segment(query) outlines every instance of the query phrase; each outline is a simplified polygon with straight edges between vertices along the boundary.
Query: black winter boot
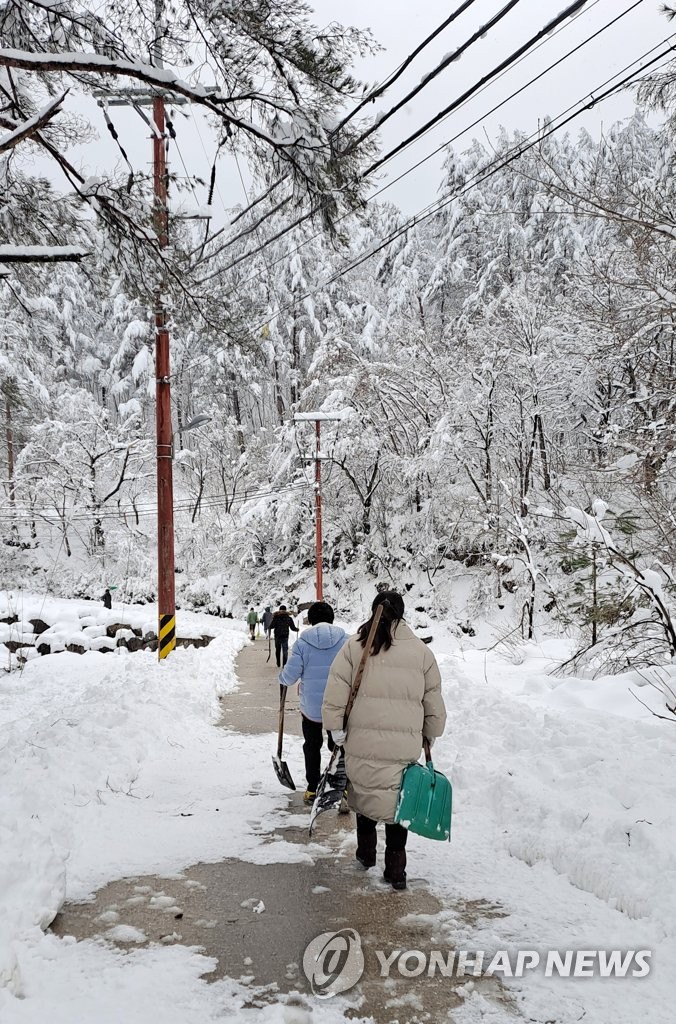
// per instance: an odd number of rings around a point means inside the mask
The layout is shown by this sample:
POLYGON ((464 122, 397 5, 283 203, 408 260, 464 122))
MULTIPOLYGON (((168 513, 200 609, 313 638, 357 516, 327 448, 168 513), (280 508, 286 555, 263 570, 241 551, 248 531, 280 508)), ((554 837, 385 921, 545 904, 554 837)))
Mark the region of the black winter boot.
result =
POLYGON ((395 890, 406 890, 406 871, 405 871, 407 860, 405 850, 385 850, 385 868, 383 877, 385 881, 389 882, 395 890))
POLYGON ((360 827, 360 816, 357 817, 357 843, 356 858, 362 866, 366 869, 373 867, 376 863, 377 834, 374 822, 373 828, 364 829, 360 827))

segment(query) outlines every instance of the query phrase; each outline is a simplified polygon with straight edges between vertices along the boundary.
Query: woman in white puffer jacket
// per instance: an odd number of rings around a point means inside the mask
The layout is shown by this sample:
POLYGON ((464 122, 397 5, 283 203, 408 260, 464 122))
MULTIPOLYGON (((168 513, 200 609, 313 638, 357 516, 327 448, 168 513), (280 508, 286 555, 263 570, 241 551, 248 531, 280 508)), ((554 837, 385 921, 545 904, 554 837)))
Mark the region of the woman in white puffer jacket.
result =
POLYGON ((357 858, 366 869, 376 864, 376 822, 384 822, 386 827, 385 878, 398 890, 406 887, 406 828, 393 822, 402 774, 405 767, 419 758, 424 738, 432 741, 443 733, 446 720, 439 669, 430 648, 415 635, 404 620, 404 602, 400 594, 392 591, 377 594, 372 606, 372 615, 344 645, 331 666, 322 708, 323 726, 330 731, 335 742, 344 746, 348 788, 348 803, 357 815, 357 858), (344 733, 343 717, 376 608, 381 604, 383 611, 361 684, 344 733))

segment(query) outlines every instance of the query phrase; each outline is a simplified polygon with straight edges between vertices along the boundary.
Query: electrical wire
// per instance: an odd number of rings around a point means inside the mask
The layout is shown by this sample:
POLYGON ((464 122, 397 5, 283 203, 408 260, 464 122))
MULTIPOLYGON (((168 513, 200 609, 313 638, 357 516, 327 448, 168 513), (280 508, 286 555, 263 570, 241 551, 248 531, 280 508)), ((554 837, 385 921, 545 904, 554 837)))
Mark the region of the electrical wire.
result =
MULTIPOLYGON (((418 132, 415 139, 408 138, 387 155, 363 172, 361 180, 369 176, 443 121, 505 75, 509 71, 548 42, 571 23, 570 19, 578 20, 567 8, 514 53, 441 113, 418 132)), ((364 206, 416 169, 446 146, 464 134, 486 117, 493 113, 580 49, 634 10, 644 0, 636 0, 633 4, 536 76, 528 83, 504 99, 462 131, 397 177, 383 186, 364 200, 364 206)), ((223 267, 218 268, 196 283, 200 285, 233 269, 242 262, 261 251, 313 216, 317 208, 311 208, 256 248, 250 249, 223 267)), ((251 232, 248 228, 226 241, 218 250, 209 254, 205 259, 211 259, 251 232)), ((362 210, 348 210, 335 220, 337 224, 362 210)), ((317 231, 299 247, 320 236, 323 232, 317 231)), ((588 13, 600 0, 595 1, 584 13, 588 13)), ((270 216, 276 211, 276 207, 266 215, 270 216)))
POLYGON ((432 42, 452 23, 476 2, 476 0, 467 0, 453 12, 424 39, 400 64, 397 68, 384 79, 381 83, 377 84, 337 126, 335 132, 339 131, 363 109, 368 103, 372 103, 396 82, 420 53, 432 42))
MULTIPOLYGON (((455 20, 477 0, 465 0, 461 7, 454 12, 439 25, 402 62, 379 83, 378 82, 339 123, 330 134, 330 138, 335 135, 364 108, 367 103, 374 102, 376 98, 384 94, 401 76, 417 56, 455 20)), ((212 236, 212 240, 218 236, 271 194, 278 186, 288 180, 289 175, 285 174, 273 182, 252 200, 247 200, 248 205, 233 218, 230 223, 212 236)))
MULTIPOLYGON (((480 116, 456 134, 442 143, 432 151, 378 189, 365 199, 365 205, 371 202, 435 156, 449 145, 456 141, 528 88, 615 24, 643 1, 637 0, 634 4, 574 47, 560 58, 496 104, 488 111, 480 116)), ((285 260, 321 236, 323 231, 317 231, 281 256, 268 264, 272 267, 285 260)), ((534 53, 550 40, 545 39, 529 53, 521 57, 512 68, 504 70, 494 82, 485 84, 478 92, 483 92, 507 73, 534 53)), ((262 275, 263 271, 258 271, 238 284, 242 288, 256 280, 262 275)), ((351 209, 336 220, 336 224, 357 213, 351 209)), ((555 32, 551 38, 568 28, 569 24, 564 24, 555 32)), ((593 4, 582 13, 589 13, 601 0, 594 0, 593 4)))
MULTIPOLYGON (((64 524, 62 520, 51 518, 46 514, 34 510, 14 515, 0 511, 0 520, 13 519, 20 522, 25 522, 38 518, 41 522, 67 530, 72 524, 85 522, 90 524, 93 519, 102 521, 119 520, 127 516, 135 518, 144 518, 157 515, 157 505, 129 506, 125 508, 111 509, 97 513, 91 511, 87 513, 74 512, 64 524)), ((225 508, 227 511, 233 507, 243 505, 251 501, 268 498, 272 499, 299 491, 305 491, 308 484, 301 482, 233 497, 225 495, 210 495, 199 500, 199 507, 207 509, 225 508)), ((198 498, 181 499, 174 504, 174 513, 192 513, 198 498)))
MULTIPOLYGON (((462 196, 522 156, 536 145, 570 123, 581 114, 632 82, 639 75, 675 50, 674 45, 599 95, 593 96, 616 78, 675 36, 671 35, 623 68, 552 119, 550 128, 543 132, 539 129, 505 154, 493 161, 475 175, 475 179, 458 192, 448 193, 429 204, 380 241, 376 247, 362 254, 316 286, 297 298, 293 304, 289 304, 277 310, 268 318, 252 328, 252 333, 258 333, 265 326, 269 326, 276 317, 296 303, 322 290, 381 251, 404 233, 444 209, 449 203, 462 196), (557 126, 553 122, 562 118, 566 118, 557 126), (581 108, 567 116, 577 105, 581 108), (587 97, 592 98, 586 103, 587 97)), ((183 368, 182 373, 207 360, 211 359, 225 350, 212 354, 205 354, 183 368)))
MULTIPOLYGON (((101 509, 101 515, 114 517, 121 513, 134 515, 136 511, 141 512, 152 512, 157 510, 157 502, 144 502, 130 505, 122 509, 115 507, 101 509)), ((247 501, 253 498, 264 497, 276 493, 276 489, 271 486, 263 490, 247 493, 231 498, 224 494, 214 494, 203 496, 205 501, 217 500, 230 501, 247 501)), ((54 505, 33 506, 22 513, 17 511, 17 515, 24 519, 39 518, 44 514, 53 515, 55 511, 54 505)), ((75 516, 80 520, 88 520, 99 517, 93 509, 85 512, 75 512, 75 516)), ((193 502, 192 497, 176 501, 176 506, 190 507, 193 502)), ((0 517, 11 520, 13 512, 8 509, 0 509, 0 517)), ((60 517, 57 522, 61 523, 64 519, 60 517)), ((295 485, 284 485, 280 490, 288 486, 295 485)), ((65 522, 70 523, 70 517, 65 522)))
MULTIPOLYGON (((404 106, 417 96, 432 81, 476 43, 483 38, 505 18, 518 4, 521 0, 509 0, 488 22, 481 26, 462 44, 443 58, 441 62, 387 112, 377 117, 374 122, 355 140, 350 145, 349 152, 353 152, 355 148, 377 131, 404 106)), ((587 0, 577 0, 559 16, 560 20, 571 16, 585 4, 587 0)))
MULTIPOLYGON (((513 53, 485 75, 479 81, 422 126, 369 167, 364 173, 365 177, 373 173, 380 167, 425 135, 476 94, 482 88, 508 69, 537 44, 547 37, 553 30, 575 13, 586 0, 577 0, 577 2, 554 18, 519 47, 513 53)), ((643 0, 636 0, 636 2, 610 23, 611 25, 637 7, 643 0)))

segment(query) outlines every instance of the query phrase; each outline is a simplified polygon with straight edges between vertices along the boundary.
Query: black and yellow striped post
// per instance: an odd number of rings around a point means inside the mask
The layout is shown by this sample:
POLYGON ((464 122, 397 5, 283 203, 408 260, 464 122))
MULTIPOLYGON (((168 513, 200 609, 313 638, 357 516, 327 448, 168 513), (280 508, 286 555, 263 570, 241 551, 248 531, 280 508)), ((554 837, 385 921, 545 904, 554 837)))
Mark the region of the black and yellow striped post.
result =
POLYGON ((164 659, 176 647, 175 622, 175 615, 163 615, 160 617, 159 628, 158 652, 160 660, 164 659))

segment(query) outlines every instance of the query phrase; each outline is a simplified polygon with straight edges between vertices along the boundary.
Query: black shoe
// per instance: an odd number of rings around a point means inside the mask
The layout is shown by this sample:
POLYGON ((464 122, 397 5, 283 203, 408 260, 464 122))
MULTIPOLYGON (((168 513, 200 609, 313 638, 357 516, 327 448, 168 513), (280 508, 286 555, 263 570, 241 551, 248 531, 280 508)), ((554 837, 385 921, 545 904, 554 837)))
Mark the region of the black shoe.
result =
POLYGON ((359 829, 359 819, 358 817, 356 860, 367 870, 376 865, 377 841, 377 834, 375 828, 371 830, 365 831, 359 829))
POLYGON ((406 854, 405 850, 397 851, 385 850, 385 867, 383 879, 391 885, 394 890, 405 890, 407 886, 406 883, 406 854))
POLYGON ((404 872, 403 876, 394 879, 388 875, 386 870, 383 874, 383 879, 391 885, 393 889, 399 891, 407 889, 406 873, 404 872))

